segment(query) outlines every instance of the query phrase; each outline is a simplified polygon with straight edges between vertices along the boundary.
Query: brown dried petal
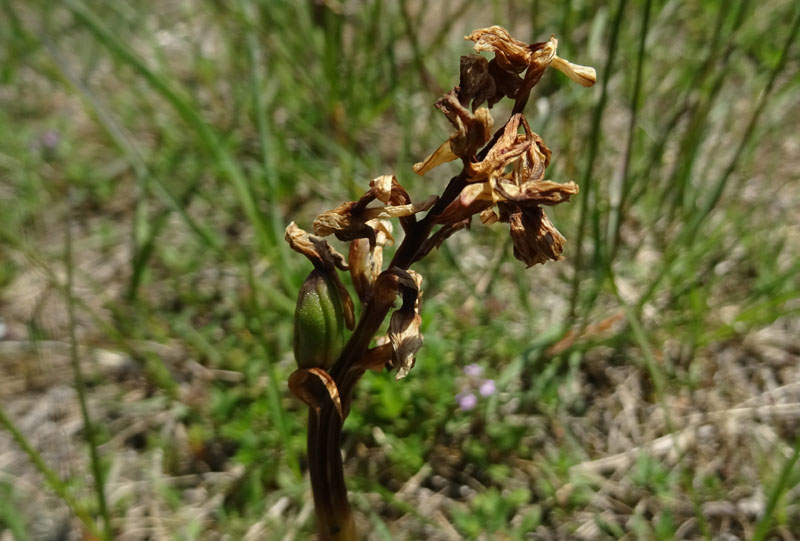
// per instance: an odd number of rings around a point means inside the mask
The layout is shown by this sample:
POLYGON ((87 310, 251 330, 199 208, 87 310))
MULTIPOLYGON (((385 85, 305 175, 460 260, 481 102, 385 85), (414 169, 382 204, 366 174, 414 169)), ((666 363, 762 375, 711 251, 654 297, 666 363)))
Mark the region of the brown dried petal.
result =
MULTIPOLYGON (((321 214, 314 221, 312 226, 316 235, 327 236, 333 233, 341 240, 349 241, 359 238, 369 238, 372 242, 374 231, 365 223, 371 220, 406 217, 428 209, 433 206, 438 198, 434 195, 419 203, 379 207, 365 207, 368 203, 376 200, 378 189, 372 188, 356 202, 348 202, 321 214)), ((390 200, 395 189, 390 189, 387 196, 390 200)))
POLYGON ((285 239, 292 249, 304 255, 313 263, 316 268, 331 268, 336 267, 342 270, 348 270, 344 257, 335 250, 322 238, 309 234, 297 226, 295 222, 291 222, 287 227, 285 231, 285 239))
POLYGON ((542 180, 544 178, 545 168, 549 165, 551 152, 542 139, 535 133, 531 130, 527 121, 523 115, 522 122, 523 128, 525 132, 525 136, 531 139, 533 143, 515 164, 514 169, 514 181, 520 186, 525 182, 542 180))
POLYGON ((497 91, 496 85, 493 77, 489 74, 488 61, 482 56, 473 54, 468 56, 462 56, 460 63, 460 81, 457 91, 459 102, 465 107, 471 107, 473 111, 482 104, 494 97, 497 91))
POLYGON ((391 194, 393 183, 397 183, 393 175, 383 175, 370 181, 370 187, 374 192, 376 198, 385 204, 389 204, 390 202, 391 194))
POLYGON ((448 139, 441 144, 438 148, 421 162, 416 163, 412 166, 412 170, 419 175, 424 175, 431 170, 440 165, 457 159, 459 157, 451 151, 450 140, 448 139))
POLYGON ((415 354, 421 347, 423 343, 423 337, 420 332, 421 317, 412 309, 401 309, 395 311, 390 319, 389 337, 393 350, 393 356, 395 364, 398 368, 396 380, 404 378, 415 364, 415 354))
POLYGON ((508 121, 501 136, 495 143, 481 162, 467 164, 468 177, 467 182, 479 182, 493 179, 503 174, 504 169, 519 159, 522 154, 526 152, 533 143, 531 139, 526 137, 518 137, 517 131, 524 117, 520 114, 515 114, 508 121))
POLYGON ((309 369, 298 369, 291 374, 288 381, 288 385, 292 393, 310 407, 318 411, 328 399, 332 401, 339 416, 343 419, 342 405, 338 389, 332 377, 324 370, 320 368, 313 368, 309 369))
POLYGON ((515 39, 502 27, 497 26, 475 30, 468 36, 464 39, 476 42, 474 48, 476 52, 492 52, 502 68, 519 74, 529 67, 531 56, 531 52, 528 44, 515 39))
POLYGON ((461 104, 456 95, 456 91, 451 91, 440 99, 436 105, 445 115, 454 127, 456 131, 435 151, 423 161, 414 165, 413 170, 418 174, 423 175, 437 166, 460 157, 465 161, 469 161, 474 158, 480 148, 492 137, 493 118, 487 108, 480 108, 473 114, 461 104))
POLYGON ((368 350, 362 358, 358 362, 359 366, 365 370, 370 370, 376 372, 380 372, 391 365, 393 350, 391 343, 387 339, 386 343, 377 346, 368 350))
POLYGON ((369 208, 364 210, 363 215, 367 220, 395 218, 411 216, 419 212, 425 211, 431 208, 438 200, 438 196, 433 195, 422 202, 404 205, 369 208))
POLYGON ((480 219, 482 223, 486 225, 490 225, 497 222, 499 219, 497 215, 493 209, 489 208, 480 213, 480 219))
POLYGON ((362 303, 366 303, 371 299, 374 283, 381 271, 383 260, 382 250, 384 245, 393 243, 393 238, 391 234, 391 223, 383 220, 367 223, 375 231, 374 244, 367 238, 355 239, 350 245, 348 261, 354 287, 362 303))
POLYGON ((523 83, 523 79, 513 71, 509 71, 502 69, 496 59, 492 59, 488 66, 489 72, 495 82, 496 90, 495 94, 488 100, 488 106, 491 107, 505 96, 515 100, 519 90, 523 83))
POLYGON ((354 218, 352 212, 356 202, 346 202, 333 209, 320 214, 313 222, 312 227, 315 234, 321 236, 327 236, 337 232, 353 230, 354 218))
POLYGON ((501 221, 508 222, 514 247, 514 256, 525 263, 527 267, 544 263, 548 260, 560 261, 563 250, 563 245, 566 240, 557 230, 549 220, 543 210, 539 206, 521 207, 513 203, 498 203, 501 221))
POLYGON ((591 67, 574 64, 559 57, 555 56, 551 62, 550 66, 562 72, 569 78, 585 87, 590 87, 594 85, 596 81, 596 73, 595 69, 591 67))
POLYGON ((518 186, 513 183, 500 181, 495 185, 495 191, 506 201, 522 202, 531 204, 552 206, 569 200, 571 196, 577 194, 579 190, 578 185, 571 181, 564 184, 542 180, 530 181, 518 186))
POLYGON ((488 182, 480 183, 468 184, 462 191, 459 197, 447 206, 436 218, 435 222, 439 224, 452 224, 457 223, 469 218, 475 214, 479 213, 492 205, 492 189, 488 182))

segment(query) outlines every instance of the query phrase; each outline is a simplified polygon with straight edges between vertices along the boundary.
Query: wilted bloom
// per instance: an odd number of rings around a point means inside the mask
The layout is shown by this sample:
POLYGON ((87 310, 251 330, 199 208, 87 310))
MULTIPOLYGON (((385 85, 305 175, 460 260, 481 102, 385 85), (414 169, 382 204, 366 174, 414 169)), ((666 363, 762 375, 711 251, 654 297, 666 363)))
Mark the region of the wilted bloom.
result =
POLYGON ((493 395, 496 391, 495 380, 489 379, 482 382, 479 388, 479 392, 481 396, 486 397, 493 395))
POLYGON ((392 354, 390 366, 397 368, 396 380, 402 379, 406 376, 414 365, 416 352, 420 349, 423 343, 423 336, 420 332, 419 328, 422 322, 420 314, 422 293, 421 288, 422 276, 414 271, 392 267, 380 274, 375 284, 373 297, 375 303, 389 306, 393 303, 396 296, 400 294, 403 300, 402 306, 394 311, 390 319, 388 338, 392 348, 392 354))
POLYGON ((439 165, 461 158, 466 164, 491 137, 491 132, 493 125, 493 120, 487 108, 480 108, 473 114, 460 103, 455 90, 446 94, 434 105, 442 111, 456 130, 448 139, 422 162, 416 164, 412 167, 415 173, 423 175, 439 165))
POLYGON ((417 213, 427 210, 435 204, 438 198, 434 195, 419 203, 413 203, 404 188, 391 176, 386 175, 375 179, 370 183, 370 189, 358 200, 345 203, 321 214, 314 220, 312 227, 315 234, 323 237, 334 233, 339 240, 350 241, 360 238, 368 238, 374 242, 374 229, 366 224, 372 220, 384 220, 392 218, 400 218, 402 224, 404 218, 412 217, 417 213), (367 206, 377 199, 385 204, 383 206, 367 206))
POLYGON ((471 392, 460 392, 456 397, 459 407, 463 411, 469 411, 473 409, 477 406, 477 397, 471 392))
POLYGON ((437 218, 437 222, 445 224, 457 222, 478 213, 483 223, 490 224, 499 220, 510 224, 515 256, 529 266, 550 260, 558 260, 563 250, 564 239, 548 219, 540 205, 552 206, 565 201, 578 192, 578 186, 572 182, 561 184, 544 179, 546 167, 549 163, 551 153, 540 137, 532 131, 527 121, 522 114, 516 114, 510 119, 501 135, 482 161, 469 164, 467 183, 460 195, 437 218), (499 216, 492 208, 496 204, 499 216), (524 133, 517 133, 521 127, 524 133))
POLYGON ((594 68, 572 64, 556 55, 558 40, 553 36, 546 42, 528 44, 512 38, 506 30, 498 25, 476 30, 464 39, 475 41, 475 52, 491 52, 495 54, 495 58, 487 64, 487 69, 495 88, 495 94, 488 100, 490 105, 499 100, 504 95, 514 99, 526 101, 531 88, 538 82, 547 67, 552 67, 562 72, 572 80, 584 86, 592 86, 596 80, 596 74, 594 68), (519 75, 525 72, 524 78, 519 75))
POLYGON ((394 242, 392 235, 392 224, 387 220, 371 220, 365 224, 375 232, 371 238, 362 238, 353 240, 350 245, 348 260, 351 275, 354 287, 361 301, 366 304, 371 298, 374 284, 382 269, 383 259, 383 247, 394 242))

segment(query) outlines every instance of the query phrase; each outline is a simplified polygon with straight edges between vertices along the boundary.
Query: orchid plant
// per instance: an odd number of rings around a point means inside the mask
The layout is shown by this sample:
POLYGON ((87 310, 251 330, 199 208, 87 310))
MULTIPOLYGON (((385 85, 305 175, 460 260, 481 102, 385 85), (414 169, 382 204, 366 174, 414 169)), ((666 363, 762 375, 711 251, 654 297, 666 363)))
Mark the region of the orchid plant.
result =
POLYGON ((350 540, 358 538, 346 490, 340 448, 341 429, 351 407, 354 387, 366 370, 395 370, 398 381, 409 374, 422 343, 421 325, 422 276, 409 267, 433 252, 454 233, 469 227, 475 214, 483 224, 508 223, 515 257, 528 266, 560 260, 565 240, 550 221, 542 207, 563 203, 579 192, 575 182, 559 183, 544 179, 551 152, 523 114, 533 88, 550 66, 585 87, 595 84, 595 69, 570 63, 556 55, 557 39, 530 44, 512 38, 503 27, 494 26, 473 31, 466 39, 475 42, 474 51, 493 54, 491 61, 478 54, 461 57, 459 84, 435 103, 453 127, 453 132, 433 153, 412 168, 418 175, 425 175, 443 163, 461 159, 462 170, 448 182, 441 194, 416 202, 392 174, 373 179, 362 197, 320 214, 313 222, 311 235, 292 222, 286 229, 286 239, 291 248, 306 256, 314 267, 298 295, 295 328, 295 355, 299 368, 288 378, 291 391, 309 406, 308 460, 319 531, 321 539, 350 540), (505 97, 515 101, 510 117, 496 130, 489 109, 505 97), (383 265, 383 247, 394 242, 392 219, 398 221, 404 235, 390 263, 383 265), (339 272, 348 272, 362 308, 357 322, 354 304, 339 272), (347 258, 338 252, 324 239, 331 235, 349 244, 347 258), (392 312, 386 333, 379 333, 388 313, 392 312))

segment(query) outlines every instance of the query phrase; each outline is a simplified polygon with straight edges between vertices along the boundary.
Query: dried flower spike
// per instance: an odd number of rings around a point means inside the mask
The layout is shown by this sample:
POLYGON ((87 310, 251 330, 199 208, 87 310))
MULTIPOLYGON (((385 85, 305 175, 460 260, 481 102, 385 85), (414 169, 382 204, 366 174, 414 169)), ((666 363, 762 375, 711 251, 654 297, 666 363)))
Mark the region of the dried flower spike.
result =
MULTIPOLYGON (((583 86, 592 86, 596 77, 593 68, 576 65, 557 57, 557 39, 531 44, 516 40, 500 26, 477 29, 466 38, 475 42, 475 51, 493 53, 490 61, 478 54, 461 57, 459 84, 435 103, 453 128, 450 136, 432 153, 412 169, 423 176, 441 164, 460 159, 463 168, 438 195, 416 203, 393 175, 382 175, 370 181, 368 190, 357 200, 346 202, 317 216, 312 225, 315 235, 310 235, 292 223, 287 227, 286 239, 292 248, 306 256, 314 267, 298 297, 295 333, 295 354, 299 368, 289 377, 289 389, 309 406, 308 462, 321 539, 348 541, 356 538, 355 523, 347 497, 339 442, 342 425, 349 412, 354 387, 366 370, 396 369, 396 380, 408 375, 423 344, 421 308, 422 277, 409 267, 429 254, 455 233, 468 227, 476 214, 487 225, 498 221, 508 223, 515 257, 529 266, 561 258, 565 240, 541 209, 567 201, 579 191, 575 182, 559 183, 544 179, 552 154, 523 114, 530 93, 548 67, 555 68, 583 86), (515 100, 511 115, 497 132, 489 108, 505 97, 515 100), (391 221, 397 217, 405 235, 387 268, 383 271, 384 246, 394 243, 391 221), (338 274, 348 270, 361 305, 360 320, 354 328, 354 305, 338 274), (331 235, 348 244, 347 261, 322 238, 331 235), (344 326, 354 330, 342 349, 344 326), (428 211, 419 221, 417 214, 428 211)), ((479 400, 498 393, 494 380, 481 378, 480 365, 474 364, 464 369, 470 385, 455 397, 463 412, 476 408, 479 400)))

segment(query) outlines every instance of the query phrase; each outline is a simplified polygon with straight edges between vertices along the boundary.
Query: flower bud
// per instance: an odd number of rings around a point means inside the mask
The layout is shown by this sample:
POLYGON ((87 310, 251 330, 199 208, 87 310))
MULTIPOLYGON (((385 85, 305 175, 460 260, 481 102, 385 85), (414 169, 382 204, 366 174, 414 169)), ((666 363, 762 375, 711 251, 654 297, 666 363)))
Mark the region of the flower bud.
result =
POLYGON ((332 279, 321 270, 315 269, 307 277, 299 293, 295 312, 294 353, 298 368, 306 369, 315 368, 329 369, 336 360, 344 344, 344 318, 342 305, 336 285, 332 279))

